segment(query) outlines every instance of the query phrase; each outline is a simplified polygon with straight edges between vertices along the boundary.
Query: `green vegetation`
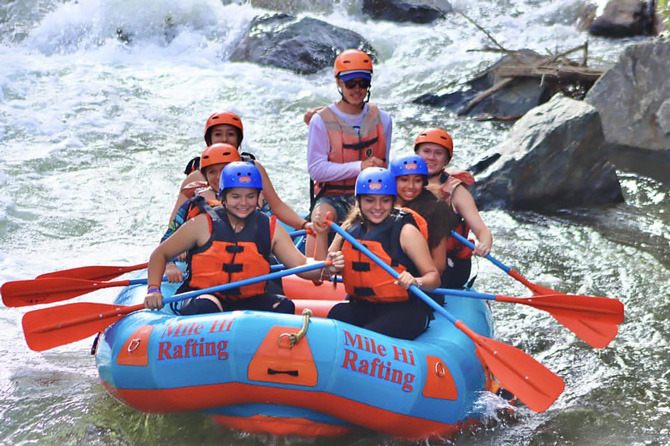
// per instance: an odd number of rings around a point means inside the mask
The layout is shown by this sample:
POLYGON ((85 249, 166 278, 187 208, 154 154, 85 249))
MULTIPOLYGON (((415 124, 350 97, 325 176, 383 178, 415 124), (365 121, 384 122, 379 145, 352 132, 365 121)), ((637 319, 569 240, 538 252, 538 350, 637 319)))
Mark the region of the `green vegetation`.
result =
POLYGON ((669 0, 658 0, 657 9, 657 13, 662 23, 661 29, 659 29, 659 32, 670 31, 670 4, 669 0))

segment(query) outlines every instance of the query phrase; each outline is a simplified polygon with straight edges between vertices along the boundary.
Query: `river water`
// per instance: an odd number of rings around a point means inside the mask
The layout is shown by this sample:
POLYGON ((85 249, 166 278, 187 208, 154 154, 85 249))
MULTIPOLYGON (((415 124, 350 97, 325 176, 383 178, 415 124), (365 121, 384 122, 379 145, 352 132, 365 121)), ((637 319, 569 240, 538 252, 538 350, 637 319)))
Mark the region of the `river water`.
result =
MULTIPOLYGON (((455 141, 454 167, 467 167, 504 140, 509 124, 476 121, 412 103, 414 97, 460 83, 498 57, 492 53, 473 51, 491 45, 484 35, 456 13, 428 26, 370 21, 360 14, 361 2, 285 1, 223 4, 218 0, 3 0, 0 7, 0 282, 28 279, 45 272, 85 265, 128 265, 144 262, 164 231, 186 161, 203 150, 202 131, 207 115, 220 110, 235 110, 245 122, 245 150, 254 152, 266 167, 282 199, 301 211, 307 209, 306 128, 301 119, 304 109, 338 99, 330 69, 309 77, 252 64, 227 62, 227 55, 251 19, 272 9, 286 11, 307 6, 313 16, 361 33, 379 52, 372 98, 394 117, 393 152, 408 152, 418 129, 437 125, 449 129, 455 141), (117 39, 119 28, 130 42, 117 39)), ((514 305, 494 304, 498 338, 527 352, 566 379, 566 391, 549 410, 538 415, 522 407, 513 413, 492 412, 485 423, 442 443, 462 445, 670 445, 670 215, 667 184, 621 170, 619 175, 627 202, 612 208, 557 212, 552 215, 492 211, 482 214, 494 235, 493 254, 535 282, 568 293, 620 298, 626 304, 626 319, 618 336, 607 349, 593 350, 541 311, 514 305)), ((397 445, 406 443, 371 432, 360 432, 335 440, 275 439, 223 430, 197 414, 161 416, 140 414, 113 399, 100 387, 88 340, 40 353, 27 349, 19 322, 26 309, 0 308, 0 444, 92 444, 397 445)), ((488 30, 509 49, 531 48, 541 52, 575 48, 589 37, 574 28, 582 1, 503 0, 458 1, 453 4, 488 30)), ((485 261, 479 261, 477 287, 484 292, 524 296, 530 292, 485 261)), ((589 38, 590 64, 611 65, 631 42, 589 38)), ((117 291, 109 289, 84 296, 73 301, 110 302, 117 291)))

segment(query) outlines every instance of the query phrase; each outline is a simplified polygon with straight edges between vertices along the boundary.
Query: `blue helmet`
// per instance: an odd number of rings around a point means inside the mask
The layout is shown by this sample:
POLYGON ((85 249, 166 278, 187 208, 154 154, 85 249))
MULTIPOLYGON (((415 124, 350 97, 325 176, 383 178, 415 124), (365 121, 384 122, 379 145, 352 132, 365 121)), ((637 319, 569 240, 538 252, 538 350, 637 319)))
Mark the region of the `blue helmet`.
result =
POLYGON ((262 190, 262 178, 258 169, 253 163, 247 162, 235 161, 226 165, 222 171, 219 186, 221 194, 225 189, 236 188, 252 188, 262 190))
POLYGON ((356 180, 355 189, 355 195, 391 195, 396 196, 397 194, 396 183, 395 178, 389 170, 379 167, 369 167, 360 172, 356 180))
POLYGON ((427 166, 424 160, 419 156, 415 154, 409 154, 395 158, 390 163, 390 170, 395 178, 396 177, 406 175, 422 175, 428 177, 429 174, 427 166))

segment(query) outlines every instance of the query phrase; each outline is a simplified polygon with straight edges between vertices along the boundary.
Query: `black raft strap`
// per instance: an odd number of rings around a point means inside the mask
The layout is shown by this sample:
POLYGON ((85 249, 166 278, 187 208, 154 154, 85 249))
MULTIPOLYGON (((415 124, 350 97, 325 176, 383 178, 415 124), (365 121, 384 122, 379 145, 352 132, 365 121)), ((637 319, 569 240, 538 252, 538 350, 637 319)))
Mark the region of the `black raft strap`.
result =
POLYGON ((241 264, 229 263, 231 264, 224 264, 223 267, 223 271, 227 273, 239 273, 243 271, 243 265, 241 264))
POLYGON ((372 288, 368 287, 354 287, 354 294, 359 297, 368 297, 375 296, 375 294, 372 288))
POLYGON ((357 143, 351 144, 343 144, 343 149, 357 150, 361 150, 366 148, 374 144, 378 141, 378 137, 365 141, 361 141, 357 143))
POLYGON ((352 270, 354 271, 363 272, 367 272, 371 270, 370 263, 368 262, 361 262, 356 261, 352 262, 352 270))

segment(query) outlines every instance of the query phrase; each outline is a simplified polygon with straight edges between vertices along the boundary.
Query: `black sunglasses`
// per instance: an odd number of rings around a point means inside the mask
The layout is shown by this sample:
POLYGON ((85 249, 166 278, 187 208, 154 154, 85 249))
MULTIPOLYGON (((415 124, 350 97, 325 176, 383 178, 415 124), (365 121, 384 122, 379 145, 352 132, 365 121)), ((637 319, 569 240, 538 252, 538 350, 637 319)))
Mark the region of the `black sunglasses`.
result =
POLYGON ((363 79, 353 79, 355 80, 345 81, 344 84, 347 89, 353 89, 357 86, 363 89, 367 89, 369 88, 371 84, 369 80, 363 79))

